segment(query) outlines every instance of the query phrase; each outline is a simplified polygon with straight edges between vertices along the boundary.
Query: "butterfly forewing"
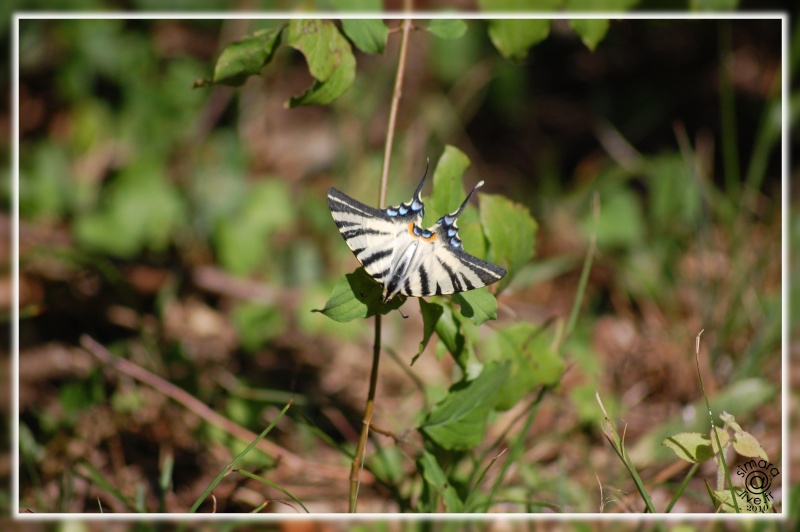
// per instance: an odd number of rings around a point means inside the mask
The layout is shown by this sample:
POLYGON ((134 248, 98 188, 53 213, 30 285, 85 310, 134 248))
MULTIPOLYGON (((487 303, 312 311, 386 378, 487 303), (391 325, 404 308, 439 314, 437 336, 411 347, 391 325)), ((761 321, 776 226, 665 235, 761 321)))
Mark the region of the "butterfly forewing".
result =
POLYGON ((456 221, 472 194, 482 183, 475 187, 458 210, 439 219, 435 225, 425 231, 419 227, 424 213, 424 206, 419 195, 425 178, 423 177, 410 203, 384 209, 370 207, 331 187, 328 192, 328 204, 337 227, 351 250, 370 276, 383 286, 383 298, 386 302, 399 293, 414 297, 451 294, 485 286, 501 279, 506 273, 505 269, 468 254, 461 246, 456 221))

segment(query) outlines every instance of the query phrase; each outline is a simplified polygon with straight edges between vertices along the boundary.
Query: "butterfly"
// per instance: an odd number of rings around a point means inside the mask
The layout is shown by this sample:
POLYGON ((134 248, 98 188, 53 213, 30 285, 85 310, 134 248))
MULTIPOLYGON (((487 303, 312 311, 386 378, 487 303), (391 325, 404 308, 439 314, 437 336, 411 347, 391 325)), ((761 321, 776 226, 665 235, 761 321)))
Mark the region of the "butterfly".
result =
POLYGON ((456 211, 441 217, 428 230, 420 227, 424 214, 424 206, 420 194, 427 175, 427 168, 410 202, 382 209, 367 206, 332 187, 328 189, 327 198, 329 208, 340 233, 348 246, 369 275, 383 287, 382 299, 384 304, 399 294, 415 297, 452 294, 486 286, 502 279, 507 273, 505 269, 471 255, 464 250, 458 234, 457 219, 476 190, 483 185, 483 180, 477 184, 456 211))

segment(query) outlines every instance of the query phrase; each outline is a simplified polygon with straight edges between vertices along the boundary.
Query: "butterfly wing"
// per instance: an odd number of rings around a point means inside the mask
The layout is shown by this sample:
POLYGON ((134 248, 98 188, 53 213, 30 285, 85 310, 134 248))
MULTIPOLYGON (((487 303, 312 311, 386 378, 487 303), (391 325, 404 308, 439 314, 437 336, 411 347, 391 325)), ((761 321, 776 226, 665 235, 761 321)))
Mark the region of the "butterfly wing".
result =
POLYGON ((476 257, 464 251, 459 237, 455 217, 449 215, 442 218, 424 233, 432 236, 426 239, 423 235, 420 239, 419 259, 397 289, 397 293, 414 297, 434 295, 444 295, 466 291, 489 285, 502 279, 507 273, 505 269, 476 257))
POLYGON ((398 267, 406 267, 409 263, 402 258, 409 255, 409 245, 413 248, 415 244, 410 227, 417 227, 424 215, 424 205, 419 195, 425 180, 424 175, 411 201, 384 209, 377 209, 366 205, 352 198, 332 187, 328 190, 328 206, 340 233, 351 250, 370 276, 384 287, 384 297, 389 280, 398 267))
POLYGON ((385 211, 368 206, 351 198, 335 188, 329 188, 328 193, 328 203, 331 213, 340 233, 348 246, 369 275, 381 283, 385 273, 389 270, 394 250, 394 245, 398 230, 398 225, 385 211))

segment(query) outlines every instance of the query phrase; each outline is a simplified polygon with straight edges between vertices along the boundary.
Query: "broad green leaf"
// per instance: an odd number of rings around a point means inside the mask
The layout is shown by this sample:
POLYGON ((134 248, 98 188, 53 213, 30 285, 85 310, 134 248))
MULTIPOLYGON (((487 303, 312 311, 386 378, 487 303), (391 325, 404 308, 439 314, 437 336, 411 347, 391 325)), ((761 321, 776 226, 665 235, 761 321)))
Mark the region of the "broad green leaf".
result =
POLYGON ((768 460, 768 456, 756 438, 748 432, 745 431, 735 437, 733 444, 734 449, 739 455, 747 457, 759 457, 768 460))
POLYGON ((419 345, 419 349, 417 354, 411 361, 412 366, 416 360, 422 353, 426 347, 432 335, 435 330, 436 326, 444 311, 443 307, 436 303, 429 303, 422 298, 418 298, 421 313, 423 320, 423 338, 419 345))
POLYGON ((386 45, 388 34, 388 29, 382 20, 374 19, 342 19, 342 29, 349 39, 363 52, 370 54, 379 54, 384 52, 386 45))
POLYGON ((346 322, 356 319, 374 316, 379 310, 383 315, 398 308, 404 303, 406 298, 402 296, 397 296, 384 305, 382 301, 382 287, 371 278, 362 267, 339 279, 330 298, 322 310, 316 309, 312 312, 319 312, 332 319, 339 322, 346 322))
POLYGON ((466 23, 460 19, 435 19, 430 21, 426 28, 427 31, 440 38, 445 39, 456 39, 463 36, 467 29, 466 23))
POLYGON ((489 242, 489 260, 508 269, 508 275, 499 281, 497 291, 501 291, 511 280, 517 271, 533 257, 535 250, 535 236, 537 229, 537 223, 531 216, 527 208, 500 195, 482 194, 481 199, 480 216, 484 231, 489 242))
MULTIPOLYGON (((550 19, 494 19, 488 21, 488 31, 490 39, 499 52, 507 59, 521 60, 525 58, 530 47, 548 37, 551 23, 550 19)), ((493 8, 498 10, 503 8, 496 7, 492 4, 493 8)))
POLYGON ((461 306, 461 314, 465 317, 473 320, 476 325, 480 325, 489 320, 495 320, 497 317, 497 302, 495 297, 484 288, 481 288, 469 291, 453 294, 452 298, 455 303, 461 306))
POLYGON ((569 22, 571 27, 581 39, 584 44, 591 50, 595 50, 600 41, 604 38, 609 27, 609 21, 606 19, 571 19, 569 22))
POLYGON ((493 331, 480 338, 479 346, 480 352, 485 360, 504 361, 510 362, 510 376, 508 382, 499 392, 495 409, 506 410, 517 404, 521 398, 535 390, 539 385, 554 385, 559 382, 564 371, 564 362, 552 347, 549 336, 532 324, 523 322, 493 331))
POLYGON ((216 63, 212 80, 213 83, 235 86, 241 85, 250 75, 258 75, 263 67, 270 62, 279 44, 283 27, 276 30, 259 30, 252 35, 230 44, 223 50, 216 63))
POLYGON ((713 457, 713 453, 710 439, 708 435, 700 433, 678 433, 663 440, 662 445, 672 449, 679 458, 692 463, 698 463, 703 462, 713 457))
POLYGON ((509 363, 492 363, 486 365, 483 371, 476 379, 466 382, 462 381, 451 387, 446 397, 435 406, 425 422, 421 425, 420 430, 438 445, 449 450, 467 450, 479 445, 483 440, 489 413, 496 401, 497 394, 501 387, 507 383, 510 375, 509 363))
POLYGON ((418 467, 425 481, 424 487, 428 494, 427 512, 433 512, 437 511, 437 502, 440 498, 443 500, 446 511, 452 513, 459 513, 463 511, 463 503, 458 496, 457 492, 448 480, 447 476, 434 455, 427 451, 423 451, 418 463, 418 467))
POLYGON ((436 166, 433 177, 433 191, 429 201, 430 207, 426 207, 426 215, 423 222, 424 227, 431 227, 439 217, 452 212, 459 208, 466 196, 462 183, 463 174, 470 164, 468 157, 456 147, 447 145, 436 166))
POLYGON ((336 99, 349 89, 355 76, 355 60, 349 42, 341 34, 334 23, 324 20, 306 20, 297 19, 291 21, 285 31, 285 43, 299 51, 305 56, 311 74, 316 80, 312 87, 300 96, 291 98, 288 103, 289 107, 301 105, 326 104, 336 99))

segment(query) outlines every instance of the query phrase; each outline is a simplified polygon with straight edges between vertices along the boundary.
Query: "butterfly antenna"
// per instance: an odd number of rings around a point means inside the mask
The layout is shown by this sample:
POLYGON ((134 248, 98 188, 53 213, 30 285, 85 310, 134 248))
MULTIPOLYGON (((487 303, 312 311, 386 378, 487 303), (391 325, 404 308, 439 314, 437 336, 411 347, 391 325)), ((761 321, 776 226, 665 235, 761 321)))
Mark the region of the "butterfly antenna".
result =
POLYGON ((409 316, 404 315, 400 309, 399 307, 397 310, 404 319, 408 319, 409 316))

